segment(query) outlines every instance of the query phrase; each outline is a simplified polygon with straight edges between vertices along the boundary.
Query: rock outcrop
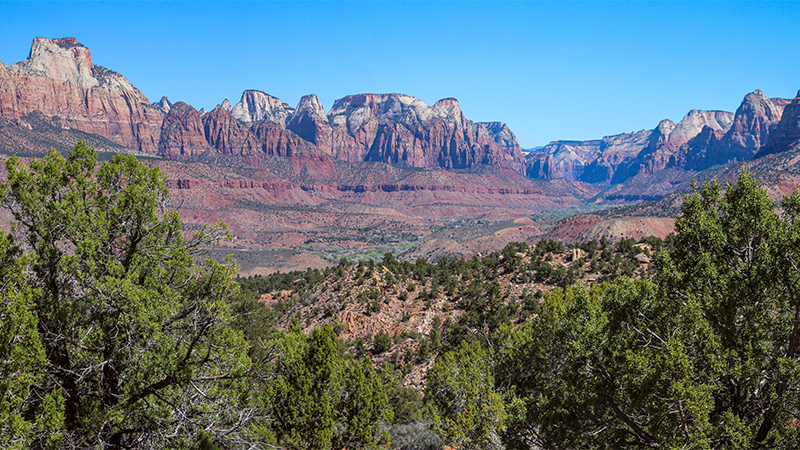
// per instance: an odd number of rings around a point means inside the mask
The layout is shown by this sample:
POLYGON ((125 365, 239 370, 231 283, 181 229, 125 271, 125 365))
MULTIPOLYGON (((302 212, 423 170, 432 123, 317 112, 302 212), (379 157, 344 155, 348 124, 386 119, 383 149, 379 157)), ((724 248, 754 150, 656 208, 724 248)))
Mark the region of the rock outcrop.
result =
POLYGON ((740 160, 752 157, 761 147, 767 143, 770 132, 781 119, 782 112, 761 90, 755 90, 754 92, 746 95, 741 105, 736 111, 733 124, 721 143, 721 148, 725 155, 722 159, 729 159, 734 158, 740 160))
POLYGON ((324 109, 318 97, 312 94, 301 98, 286 128, 292 131, 300 137, 315 145, 322 151, 328 154, 332 154, 331 143, 331 127, 324 109))
POLYGON ((162 96, 160 100, 157 102, 151 104, 151 106, 159 110, 164 114, 168 114, 172 104, 166 96, 162 96))
POLYGON ((604 137, 602 140, 601 151, 595 160, 586 167, 582 180, 592 183, 618 183, 636 174, 638 170, 638 166, 635 161, 642 148, 646 147, 652 134, 652 130, 642 130, 637 132, 604 137))
POLYGON ((678 126, 674 122, 668 119, 663 119, 653 131, 650 136, 647 146, 637 156, 638 172, 643 173, 652 174, 665 168, 668 164, 671 158, 679 147, 674 142, 670 142, 669 138, 671 133, 678 126))
POLYGON ((231 155, 252 155, 259 151, 260 145, 256 137, 250 131, 247 126, 238 121, 232 114, 222 106, 217 106, 216 108, 202 117, 203 129, 205 138, 208 144, 222 154, 231 155))
POLYGON ((723 136, 721 130, 716 130, 709 126, 704 126, 700 132, 681 147, 681 148, 671 159, 670 164, 679 168, 699 171, 711 166, 710 162, 716 160, 714 153, 714 149, 719 147, 721 139, 723 136))
POLYGON ((230 112, 234 117, 242 122, 247 123, 257 122, 265 119, 280 124, 283 128, 292 114, 293 110, 279 99, 257 90, 248 90, 243 93, 240 102, 233 106, 230 112))
POLYGON ((729 129, 733 122, 734 114, 724 111, 713 111, 691 110, 676 126, 669 135, 669 140, 673 146, 679 147, 699 134, 706 126, 715 131, 720 131, 725 132, 729 129))
POLYGON ((163 122, 159 147, 159 155, 170 158, 176 158, 198 156, 210 150, 205 135, 203 123, 197 110, 183 102, 176 102, 171 108, 163 122))
POLYGON ((92 63, 90 50, 71 38, 55 39, 35 38, 28 57, 25 61, 6 66, 0 64, 0 117, 14 119, 28 115, 37 110, 48 116, 58 116, 62 126, 100 135, 114 142, 132 149, 153 153, 159 148, 160 132, 164 114, 158 109, 150 106, 148 99, 121 75, 92 63))
POLYGON ((768 154, 781 152, 786 150, 800 139, 800 90, 797 95, 790 103, 785 106, 780 120, 773 131, 770 135, 766 146, 760 152, 760 154, 768 154))
POLYGON ((526 164, 530 166, 525 172, 537 172, 549 174, 548 179, 562 178, 572 181, 581 180, 585 167, 593 161, 602 150, 602 140, 592 140, 590 141, 555 141, 543 147, 540 152, 529 152, 526 157, 526 164), (535 153, 546 153, 550 158, 541 159, 535 153), (537 161, 541 161, 541 168, 536 168, 537 161))
POLYGON ((171 158, 192 158, 204 153, 250 157, 262 154, 284 156, 318 151, 331 157, 351 162, 378 161, 398 165, 424 168, 471 169, 486 165, 523 171, 523 158, 516 138, 507 126, 501 123, 477 124, 464 118, 456 99, 444 99, 429 107, 414 97, 397 94, 371 94, 353 95, 337 100, 327 115, 316 95, 303 96, 295 110, 277 98, 256 90, 247 90, 234 106, 227 99, 211 112, 199 111, 184 102, 171 103, 165 96, 152 104, 122 76, 92 63, 90 51, 73 38, 57 39, 35 38, 28 60, 10 66, 0 65, 0 118, 17 119, 38 111, 55 120, 62 126, 96 134, 128 148, 171 158))
POLYGON ((746 95, 736 112, 730 128, 723 135, 722 130, 714 129, 704 130, 682 148, 676 162, 677 166, 695 170, 701 170, 719 164, 745 160, 754 156, 767 142, 771 130, 774 129, 781 117, 781 110, 759 90, 746 95))
POLYGON ((600 140, 582 141, 560 141, 552 142, 538 151, 526 154, 526 175, 548 179, 555 178, 603 184, 620 184, 639 174, 653 174, 668 167, 675 167, 687 170, 699 170, 730 160, 753 156, 780 114, 779 109, 758 90, 745 98, 736 115, 729 112, 692 110, 677 124, 669 120, 662 120, 655 129, 604 137, 600 140))
POLYGON ((378 161, 403 166, 426 168, 469 169, 482 165, 506 165, 519 172, 523 170, 522 153, 516 138, 503 123, 477 124, 464 118, 456 99, 444 99, 429 107, 419 99, 401 94, 361 94, 348 96, 336 101, 326 116, 317 96, 306 96, 301 99, 287 127, 304 139, 316 145, 319 150, 336 158, 351 162, 364 161, 378 161))

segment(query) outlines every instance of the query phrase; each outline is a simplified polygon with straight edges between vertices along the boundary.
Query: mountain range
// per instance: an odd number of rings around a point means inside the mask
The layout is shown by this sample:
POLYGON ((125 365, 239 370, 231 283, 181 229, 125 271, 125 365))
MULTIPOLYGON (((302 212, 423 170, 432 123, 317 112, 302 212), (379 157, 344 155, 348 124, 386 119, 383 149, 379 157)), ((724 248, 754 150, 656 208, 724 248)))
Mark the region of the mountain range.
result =
MULTIPOLYGON (((760 89, 746 95, 736 112, 691 110, 678 124, 664 119, 653 129, 583 141, 555 141, 543 147, 523 152, 513 132, 502 122, 473 122, 465 117, 456 98, 445 98, 429 106, 413 96, 398 94, 357 94, 337 99, 327 113, 316 95, 303 96, 294 108, 261 90, 246 90, 235 105, 226 99, 209 112, 164 97, 153 103, 120 74, 93 63, 90 50, 73 38, 35 38, 27 60, 7 66, 0 61, 0 153, 38 156, 51 147, 63 151, 80 138, 102 152, 130 152, 166 172, 174 201, 189 229, 203 222, 227 221, 235 237, 228 249, 252 256, 253 270, 266 265, 258 260, 293 257, 283 269, 326 263, 319 256, 367 255, 389 249, 409 257, 466 254, 496 249, 513 240, 534 241, 549 233, 557 238, 568 226, 556 219, 617 204, 660 199, 686 187, 686 182, 704 172, 753 160, 769 161, 795 148, 800 135, 800 92, 795 100, 768 98, 760 89)), ((622 236, 650 229, 656 234, 669 233, 671 216, 639 216, 644 222, 619 228, 622 236)))

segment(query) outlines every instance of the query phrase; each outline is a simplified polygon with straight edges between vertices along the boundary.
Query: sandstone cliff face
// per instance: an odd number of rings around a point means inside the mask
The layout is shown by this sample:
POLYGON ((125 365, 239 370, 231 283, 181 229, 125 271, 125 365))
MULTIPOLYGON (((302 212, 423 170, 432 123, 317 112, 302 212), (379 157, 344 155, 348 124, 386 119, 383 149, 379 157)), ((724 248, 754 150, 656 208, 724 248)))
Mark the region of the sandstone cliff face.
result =
POLYGON ((213 110, 202 117, 203 130, 205 138, 209 145, 222 154, 235 155, 252 155, 259 151, 259 143, 254 135, 249 131, 248 127, 237 120, 229 111, 225 110, 222 106, 218 106, 213 110))
POLYGON ((151 106, 161 111, 164 115, 168 114, 172 104, 166 96, 162 96, 160 100, 157 102, 151 104, 151 106))
POLYGON ((114 142, 133 149, 154 153, 158 148, 164 114, 159 110, 150 106, 148 99, 121 75, 92 63, 90 51, 72 38, 57 39, 35 38, 29 56, 26 61, 0 68, 0 116, 7 118, 18 118, 39 110, 47 116, 58 116, 64 126, 103 136, 114 142))
POLYGON ((549 179, 563 178, 572 181, 576 181, 582 179, 584 168, 593 161, 601 151, 602 141, 597 139, 590 141, 554 141, 542 148, 541 152, 530 152, 526 157, 526 163, 529 167, 528 171, 548 174, 549 179), (544 153, 550 157, 543 160, 534 153, 544 153), (540 164, 541 168, 535 167, 540 164))
POLYGON ((723 111, 711 111, 691 110, 677 125, 669 135, 669 140, 674 146, 679 147, 696 136, 702 131, 704 127, 708 127, 714 131, 718 131, 727 132, 733 122, 734 114, 723 111))
POLYGON ((331 154, 331 128, 325 111, 318 97, 312 94, 301 98, 287 126, 287 128, 305 140, 316 145, 323 153, 331 154))
POLYGON ((56 117, 61 126, 97 134, 126 147, 172 158, 192 158, 204 153, 250 157, 261 155, 287 156, 317 150, 332 157, 352 162, 379 161, 397 165, 427 168, 468 169, 483 165, 510 167, 519 172, 523 171, 523 158, 516 137, 503 123, 477 124, 464 118, 456 99, 444 99, 429 107, 414 97, 397 94, 369 94, 348 96, 337 101, 327 115, 316 95, 302 97, 296 111, 277 98, 256 90, 244 91, 240 101, 232 106, 227 99, 212 112, 198 111, 183 102, 173 104, 165 97, 152 104, 122 76, 92 63, 90 51, 72 38, 58 39, 36 38, 27 60, 10 66, 0 64, 0 118, 17 119, 37 111, 49 117, 56 117))
POLYGON ((767 142, 770 132, 776 125, 781 117, 781 110, 759 90, 746 95, 736 112, 731 128, 722 136, 718 136, 722 130, 714 130, 715 137, 712 139, 709 133, 701 133, 702 137, 698 142, 687 143, 688 148, 682 149, 682 153, 686 153, 686 160, 690 169, 701 170, 719 164, 737 161, 742 161, 753 157, 767 142))
POLYGON ((174 158, 198 156, 209 150, 209 146, 205 136, 203 124, 197 110, 183 102, 176 102, 170 109, 169 113, 163 122, 161 132, 161 138, 159 146, 159 155, 170 158, 174 158))
POLYGON ((677 153, 671 157, 670 165, 683 169, 696 170, 702 170, 711 166, 710 162, 716 159, 714 156, 714 149, 719 147, 719 144, 723 135, 721 131, 712 129, 710 126, 705 126, 698 135, 693 138, 683 145, 677 153))
POLYGON ((400 94, 363 94, 347 96, 336 101, 326 116, 317 96, 306 96, 302 98, 286 127, 315 146, 322 152, 346 161, 379 161, 402 166, 454 169, 467 169, 484 164, 503 164, 521 172, 523 167, 521 150, 513 133, 503 123, 477 124, 464 118, 456 99, 444 99, 429 107, 417 98, 400 94))
POLYGON ((248 90, 243 93, 240 102, 233 106, 230 112, 237 119, 245 123, 257 122, 265 119, 279 124, 285 128, 288 119, 292 114, 293 110, 279 99, 269 95, 261 91, 252 90, 248 90))
POLYGON ((733 125, 725 137, 723 144, 732 156, 743 159, 753 156, 761 147, 767 143, 770 130, 781 120, 782 110, 775 106, 773 102, 764 95, 762 91, 757 90, 752 93, 746 95, 742 103, 736 112, 733 125))
POLYGON ((773 131, 770 135, 766 146, 762 149, 761 153, 766 154, 775 153, 787 150, 792 144, 800 140, 800 90, 797 95, 790 103, 785 106, 780 120, 773 131))
POLYGON ((317 149, 314 145, 303 139, 290 130, 285 130, 278 124, 269 120, 261 120, 251 125, 250 130, 256 138, 259 144, 261 153, 268 156, 275 156, 292 157, 299 153, 316 153, 317 149))
POLYGON ((677 126, 674 122, 668 119, 663 119, 653 131, 649 139, 647 146, 637 155, 638 173, 652 174, 665 168, 668 164, 672 156, 679 147, 669 141, 669 137, 672 132, 677 126))
MULTIPOLYGON (((687 169, 704 168, 717 163, 709 149, 701 146, 704 141, 709 146, 714 134, 713 145, 717 146, 734 121, 734 114, 722 111, 708 111, 692 110, 677 124, 669 120, 662 120, 655 129, 604 137, 602 140, 584 141, 555 141, 544 147, 540 152, 548 154, 549 158, 531 154, 526 157, 526 173, 530 175, 542 174, 546 178, 562 178, 592 183, 621 183, 639 174, 652 174, 671 166, 683 167, 687 169), (707 134, 694 141, 706 128, 707 134), (691 160, 692 166, 680 166, 691 160)), ((752 120, 742 119, 741 135, 760 129, 758 125, 751 125, 752 120)))
POLYGON ((604 137, 602 141, 602 150, 596 159, 586 169, 583 179, 592 183, 602 183, 607 182, 618 183, 638 173, 638 165, 635 160, 642 148, 646 147, 652 134, 652 130, 642 130, 637 132, 604 137))

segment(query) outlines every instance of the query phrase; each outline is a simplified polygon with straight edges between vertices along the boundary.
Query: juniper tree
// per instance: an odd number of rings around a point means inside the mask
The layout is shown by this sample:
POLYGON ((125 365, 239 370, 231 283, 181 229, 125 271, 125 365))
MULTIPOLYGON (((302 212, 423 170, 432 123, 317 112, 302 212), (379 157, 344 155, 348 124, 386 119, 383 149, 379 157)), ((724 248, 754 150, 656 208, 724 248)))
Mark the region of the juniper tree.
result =
MULTIPOLYGON (((16 156, 7 161, 8 179, 0 188, 4 206, 13 216, 12 234, 25 252, 24 283, 37 293, 36 302, 26 302, 33 317, 27 320, 21 307, 23 323, 34 324, 43 350, 41 369, 30 379, 30 393, 23 396, 23 412, 41 411, 48 401, 60 408, 64 418, 59 428, 62 446, 110 448, 135 447, 145 448, 182 447, 201 440, 220 443, 243 439, 242 433, 254 412, 240 394, 243 373, 248 369, 247 349, 241 334, 230 328, 227 298, 236 292, 234 265, 194 260, 203 244, 210 244, 216 230, 206 228, 186 239, 178 213, 163 208, 168 196, 165 177, 158 169, 148 168, 133 157, 119 155, 99 165, 97 154, 80 141, 66 158, 52 150, 48 156, 25 165, 16 156)), ((44 447, 57 431, 50 430, 30 445, 44 447)), ((19 293, 9 284, 2 285, 4 299, 19 297, 19 293)))

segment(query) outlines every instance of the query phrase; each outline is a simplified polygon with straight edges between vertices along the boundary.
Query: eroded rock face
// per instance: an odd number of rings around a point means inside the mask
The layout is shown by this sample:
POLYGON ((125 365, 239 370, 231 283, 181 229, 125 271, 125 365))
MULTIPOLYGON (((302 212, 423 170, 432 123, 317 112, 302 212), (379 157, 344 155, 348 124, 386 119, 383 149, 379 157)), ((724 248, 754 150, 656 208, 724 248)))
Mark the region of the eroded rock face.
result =
POLYGON ((203 130, 205 138, 208 144, 222 154, 237 155, 252 155, 259 151, 260 146, 255 136, 251 134, 247 126, 238 121, 231 113, 222 106, 217 106, 216 108, 202 117, 203 130))
POLYGON ((745 157, 749 157, 755 154, 757 150, 767 142, 770 130, 781 120, 782 111, 758 89, 746 95, 742 103, 736 112, 733 125, 727 134, 724 144, 730 147, 730 151, 735 151, 745 157))
POLYGON ((250 123, 260 121, 266 119, 279 124, 284 128, 293 111, 279 99, 269 95, 261 91, 252 90, 248 90, 243 93, 240 102, 233 106, 230 112, 237 119, 245 123, 250 123))
POLYGON ((173 104, 168 115, 163 122, 159 147, 159 155, 171 158, 189 157, 201 155, 210 149, 205 136, 203 123, 197 110, 182 101, 173 104))
POLYGON ((677 153, 671 157, 670 165, 683 169, 696 170, 702 170, 711 166, 710 162, 716 159, 714 156, 714 150, 720 146, 720 142, 723 136, 721 130, 716 130, 706 125, 699 134, 683 145, 677 153))
MULTIPOLYGON (((692 110, 677 124, 669 120, 662 120, 655 129, 604 137, 602 140, 582 141, 555 141, 546 146, 538 153, 546 153, 550 158, 529 154, 526 158, 526 173, 530 176, 542 175, 546 178, 561 178, 592 183, 621 183, 639 174, 653 174, 669 166, 695 170, 709 167, 728 157, 720 147, 722 138, 731 129, 734 122, 734 114, 722 111, 692 110), (703 147, 711 144, 715 147, 703 147)), ((755 93, 746 99, 752 107, 743 107, 737 130, 743 141, 758 141, 762 138, 748 138, 749 134, 769 127, 770 119, 746 119, 766 110, 765 117, 771 117, 776 108, 769 109, 770 99, 755 93)))
POLYGON ((366 161, 379 161, 404 166, 453 169, 467 169, 484 164, 505 164, 521 172, 523 167, 521 150, 515 137, 503 123, 477 124, 465 119, 456 99, 443 99, 430 107, 417 98, 400 94, 361 94, 348 96, 336 101, 326 116, 317 96, 307 96, 301 99, 287 128, 306 140, 316 145, 319 150, 336 158, 351 162, 366 161))
POLYGON ((534 151, 534 152, 524 152, 525 162, 525 176, 536 179, 547 179, 564 178, 563 176, 559 177, 555 170, 555 164, 551 155, 547 153, 534 151))
POLYGON ((92 63, 90 51, 73 38, 53 39, 35 38, 28 59, 19 63, 0 67, 0 116, 13 119, 28 115, 35 111, 40 111, 47 116, 58 116, 63 126, 100 135, 118 144, 142 151, 155 153, 159 146, 160 132, 164 114, 158 109, 150 106, 148 99, 121 75, 92 63))
POLYGON ((638 172, 638 165, 635 160, 642 148, 646 147, 652 134, 652 130, 642 130, 637 132, 604 137, 602 141, 602 149, 597 158, 585 169, 583 180, 594 183, 602 183, 606 182, 617 183, 629 178, 638 172))
POLYGON ((159 101, 152 104, 150 105, 153 107, 159 110, 164 114, 168 114, 172 104, 166 96, 162 96, 160 100, 159 101))
POLYGON ((287 129, 291 130, 300 137, 315 145, 322 151, 331 155, 331 128, 325 111, 318 97, 312 94, 312 95, 303 96, 299 102, 291 119, 287 125, 287 129))
POLYGON ((652 174, 665 168, 676 151, 679 147, 669 141, 669 137, 671 133, 677 126, 674 122, 668 119, 663 119, 653 131, 649 139, 647 146, 637 157, 638 169, 638 173, 643 173, 652 174))
POLYGON ((797 95, 790 103, 785 106, 780 120, 773 131, 770 135, 767 145, 762 149, 761 153, 766 154, 775 153, 787 150, 791 146, 800 139, 800 90, 797 95))
POLYGON ((775 128, 781 117, 781 110, 759 90, 746 95, 735 114, 732 125, 728 131, 714 143, 693 143, 692 146, 698 149, 699 153, 689 155, 690 167, 700 170, 719 164, 737 161, 742 161, 752 157, 767 143, 771 129, 775 128))
POLYGON ((704 127, 708 127, 714 131, 718 131, 727 132, 733 122, 734 114, 724 111, 711 111, 691 110, 676 126, 669 135, 669 141, 673 145, 679 147, 696 136, 702 131, 704 127))
POLYGON ((262 154, 270 156, 275 156, 292 157, 301 152, 310 153, 315 153, 317 149, 314 145, 301 138, 293 132, 285 129, 275 122, 265 119, 252 124, 250 128, 251 133, 255 136, 262 154))
POLYGON ((56 120, 62 126, 97 134, 126 147, 174 158, 193 157, 208 151, 225 155, 290 155, 315 149, 332 157, 352 162, 380 161, 398 165, 428 168, 470 169, 480 165, 508 166, 519 172, 523 170, 521 149, 513 133, 502 123, 477 124, 466 119, 456 99, 444 99, 429 107, 414 97, 398 94, 367 94, 348 96, 338 100, 327 115, 316 95, 301 98, 296 111, 277 98, 256 90, 244 91, 240 101, 233 106, 226 100, 212 112, 198 111, 183 102, 173 104, 165 96, 153 104, 121 75, 93 64, 89 50, 73 38, 57 39, 35 38, 28 60, 9 66, 0 64, 0 118, 16 119, 37 111, 56 120))

